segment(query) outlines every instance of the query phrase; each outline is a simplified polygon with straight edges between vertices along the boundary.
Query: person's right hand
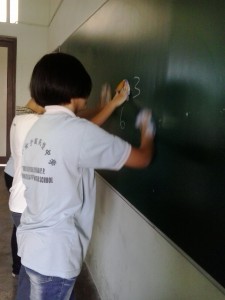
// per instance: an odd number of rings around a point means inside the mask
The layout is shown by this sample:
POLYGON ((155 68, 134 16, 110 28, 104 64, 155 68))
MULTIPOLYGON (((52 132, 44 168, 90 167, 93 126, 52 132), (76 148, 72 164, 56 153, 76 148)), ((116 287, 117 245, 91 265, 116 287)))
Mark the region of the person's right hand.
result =
POLYGON ((117 107, 121 105, 127 100, 129 99, 130 90, 130 86, 127 80, 123 79, 117 86, 115 92, 116 92, 115 95, 112 100, 115 104, 116 108, 117 107))

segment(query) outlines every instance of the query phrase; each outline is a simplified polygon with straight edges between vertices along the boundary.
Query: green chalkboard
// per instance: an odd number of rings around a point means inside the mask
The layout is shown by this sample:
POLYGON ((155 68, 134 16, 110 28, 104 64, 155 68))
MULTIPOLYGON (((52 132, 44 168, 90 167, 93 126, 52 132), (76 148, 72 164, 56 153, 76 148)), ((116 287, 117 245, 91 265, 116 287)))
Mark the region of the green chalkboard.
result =
POLYGON ((143 107, 152 108, 157 130, 155 145, 155 155, 151 166, 144 170, 132 170, 124 168, 120 172, 100 171, 98 172, 155 226, 211 277, 223 290, 225 283, 225 122, 225 2, 221 0, 190 1, 142 0, 109 0, 61 46, 60 50, 74 55, 82 61, 91 75, 94 88, 90 98, 90 103, 98 99, 102 85, 107 81, 113 88, 122 79, 128 79, 131 86, 131 94, 129 100, 112 115, 105 125, 106 130, 123 138, 135 145, 139 144, 140 136, 134 125, 138 111, 143 107))

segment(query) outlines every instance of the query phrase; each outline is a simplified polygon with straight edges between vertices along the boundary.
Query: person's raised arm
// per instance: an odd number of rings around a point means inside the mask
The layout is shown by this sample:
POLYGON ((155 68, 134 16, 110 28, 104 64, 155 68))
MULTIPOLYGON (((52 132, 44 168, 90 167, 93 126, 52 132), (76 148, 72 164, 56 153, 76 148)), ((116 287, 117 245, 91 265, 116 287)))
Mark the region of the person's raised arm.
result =
POLYGON ((116 108, 123 104, 128 98, 130 92, 130 88, 129 84, 127 80, 122 80, 124 81, 120 82, 116 89, 116 93, 112 100, 110 101, 103 107, 101 111, 92 118, 91 117, 90 121, 100 126, 106 121, 116 108))
POLYGON ((150 163, 153 157, 154 149, 154 140, 155 130, 154 125, 151 120, 152 116, 151 117, 151 112, 147 110, 143 110, 139 115, 137 118, 136 127, 140 128, 141 132, 141 142, 139 148, 133 147, 131 148, 131 152, 125 164, 126 167, 137 168, 143 168, 147 167, 150 163))
POLYGON ((130 88, 129 84, 127 80, 122 80, 118 85, 115 91, 115 95, 112 100, 111 97, 111 90, 109 85, 107 84, 104 85, 101 92, 100 103, 100 107, 92 110, 86 109, 80 112, 78 116, 87 119, 95 124, 100 126, 108 119, 115 109, 124 103, 128 98, 130 92, 130 88))

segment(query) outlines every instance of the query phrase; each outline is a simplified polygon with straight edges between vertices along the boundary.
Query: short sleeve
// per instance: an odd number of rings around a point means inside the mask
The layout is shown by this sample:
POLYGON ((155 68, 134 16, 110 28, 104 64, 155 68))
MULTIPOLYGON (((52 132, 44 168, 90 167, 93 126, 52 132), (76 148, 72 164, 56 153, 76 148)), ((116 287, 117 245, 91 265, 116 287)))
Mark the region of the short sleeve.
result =
POLYGON ((9 159, 10 160, 8 160, 4 170, 5 174, 6 173, 12 177, 14 176, 14 161, 11 155, 9 159))
POLYGON ((125 141, 118 137, 108 133, 104 130, 97 126, 92 123, 88 122, 83 136, 82 143, 80 150, 79 162, 79 166, 83 168, 104 169, 114 170, 118 170, 122 168, 126 162, 130 154, 131 150, 131 145, 125 141))

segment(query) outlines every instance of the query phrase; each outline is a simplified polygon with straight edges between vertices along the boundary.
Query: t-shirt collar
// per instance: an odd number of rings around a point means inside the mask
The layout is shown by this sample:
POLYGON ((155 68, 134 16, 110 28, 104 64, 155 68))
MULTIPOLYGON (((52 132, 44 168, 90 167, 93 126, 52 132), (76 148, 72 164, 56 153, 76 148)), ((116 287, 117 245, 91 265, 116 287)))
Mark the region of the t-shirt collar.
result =
POLYGON ((48 106, 45 106, 45 110, 46 110, 45 114, 54 114, 61 113, 63 112, 68 114, 74 117, 75 115, 72 111, 65 107, 60 105, 52 105, 48 106))

